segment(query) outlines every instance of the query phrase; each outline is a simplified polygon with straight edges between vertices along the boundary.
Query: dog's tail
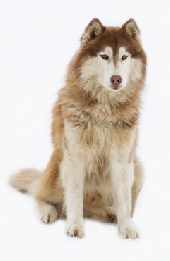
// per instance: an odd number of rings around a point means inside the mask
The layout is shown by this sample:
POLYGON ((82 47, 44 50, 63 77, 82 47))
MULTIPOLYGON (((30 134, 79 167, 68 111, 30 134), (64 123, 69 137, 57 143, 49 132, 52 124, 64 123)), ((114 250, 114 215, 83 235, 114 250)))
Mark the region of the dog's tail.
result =
POLYGON ((23 169, 14 175, 10 177, 9 183, 12 187, 21 192, 30 193, 32 192, 33 185, 36 183, 39 178, 41 174, 41 171, 34 169, 23 169))

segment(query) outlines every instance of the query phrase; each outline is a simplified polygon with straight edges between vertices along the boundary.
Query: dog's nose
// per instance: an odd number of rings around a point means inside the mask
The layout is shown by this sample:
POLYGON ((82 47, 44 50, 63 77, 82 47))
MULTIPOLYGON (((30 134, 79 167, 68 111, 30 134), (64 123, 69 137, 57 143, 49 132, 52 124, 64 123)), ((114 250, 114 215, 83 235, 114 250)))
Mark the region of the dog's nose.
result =
POLYGON ((122 82, 122 80, 121 76, 117 75, 113 75, 111 78, 111 81, 113 89, 117 90, 122 82))

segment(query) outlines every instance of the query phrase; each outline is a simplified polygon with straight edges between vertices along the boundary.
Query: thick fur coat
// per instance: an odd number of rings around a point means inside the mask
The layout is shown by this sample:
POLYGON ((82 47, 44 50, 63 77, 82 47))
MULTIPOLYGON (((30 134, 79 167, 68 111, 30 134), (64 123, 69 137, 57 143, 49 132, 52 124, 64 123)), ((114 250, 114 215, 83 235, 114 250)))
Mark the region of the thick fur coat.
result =
POLYGON ((106 221, 117 221, 120 235, 124 238, 136 238, 138 233, 132 219, 136 200, 143 183, 143 174, 141 165, 136 156, 136 150, 141 91, 144 85, 146 69, 146 56, 142 47, 139 30, 134 20, 130 19, 121 27, 106 27, 97 19, 93 19, 89 24, 82 35, 80 48, 73 58, 68 68, 65 84, 61 90, 53 110, 52 138, 53 142, 53 153, 43 174, 39 176, 39 172, 30 169, 21 171, 11 178, 11 184, 19 190, 29 192, 34 195, 37 202, 41 220, 46 223, 54 222, 59 217, 67 217, 67 235, 81 237, 84 233, 83 226, 83 216, 95 218, 106 221))

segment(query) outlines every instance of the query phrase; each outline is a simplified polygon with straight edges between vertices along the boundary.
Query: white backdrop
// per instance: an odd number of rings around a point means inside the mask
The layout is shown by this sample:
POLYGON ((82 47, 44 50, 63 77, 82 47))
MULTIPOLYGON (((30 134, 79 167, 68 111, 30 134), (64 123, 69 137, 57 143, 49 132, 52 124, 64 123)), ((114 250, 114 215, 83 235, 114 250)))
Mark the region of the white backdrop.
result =
POLYGON ((84 1, 30 0, 0 0, 0 243, 0 259, 4 261, 19 260, 79 260, 125 260, 129 261, 162 260, 170 260, 170 241, 169 237, 170 229, 170 141, 169 137, 170 129, 169 111, 170 107, 170 1, 128 1, 112 0, 108 1, 88 0, 84 1), (60 221, 52 225, 42 225, 37 218, 32 199, 16 192, 8 187, 7 180, 14 171, 22 167, 35 167, 43 169, 47 163, 51 150, 50 130, 51 112, 52 106, 57 96, 57 91, 62 85, 66 66, 74 52, 78 48, 80 36, 86 24, 94 17, 100 18, 105 25, 119 25, 131 17, 135 18, 142 32, 142 38, 148 57, 148 74, 145 91, 143 97, 143 105, 140 128, 139 153, 144 163, 146 179, 144 188, 139 201, 135 216, 135 220, 141 232, 141 238, 136 241, 123 241, 118 237, 116 227, 86 220, 86 239, 79 240, 67 238, 64 233, 64 222, 60 221))

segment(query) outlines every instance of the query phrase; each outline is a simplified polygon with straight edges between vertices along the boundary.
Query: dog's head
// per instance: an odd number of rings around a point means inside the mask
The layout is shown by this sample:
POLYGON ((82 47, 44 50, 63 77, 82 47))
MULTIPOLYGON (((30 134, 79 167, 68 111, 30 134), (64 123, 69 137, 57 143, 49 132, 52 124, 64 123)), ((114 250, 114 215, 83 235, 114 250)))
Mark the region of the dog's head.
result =
POLYGON ((95 88, 104 90, 115 95, 135 84, 143 79, 145 75, 146 57, 141 44, 140 37, 140 32, 136 23, 133 19, 128 20, 122 27, 104 27, 98 19, 93 19, 88 25, 81 38, 81 47, 76 60, 76 68, 79 68, 79 80, 83 83, 84 89, 88 89, 88 92, 95 88))

